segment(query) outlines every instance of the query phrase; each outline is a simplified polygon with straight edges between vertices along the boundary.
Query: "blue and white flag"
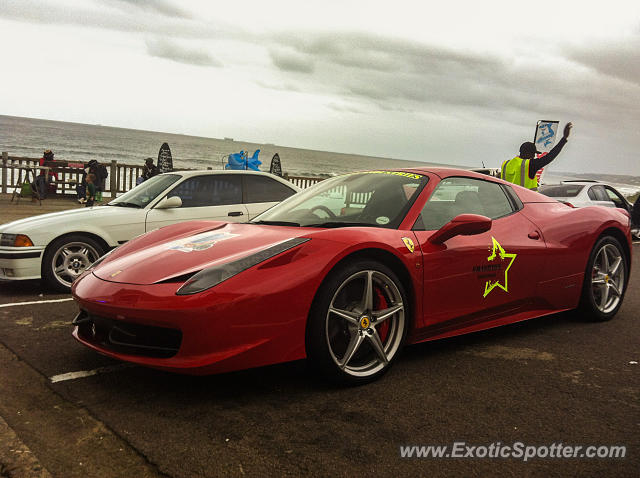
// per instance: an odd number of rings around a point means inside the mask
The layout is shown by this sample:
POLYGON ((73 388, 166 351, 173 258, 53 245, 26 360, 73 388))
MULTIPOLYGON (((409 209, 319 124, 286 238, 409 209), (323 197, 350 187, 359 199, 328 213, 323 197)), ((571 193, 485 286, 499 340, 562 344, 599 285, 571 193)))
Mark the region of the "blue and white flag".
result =
POLYGON ((539 120, 537 124, 534 140, 535 145, 538 151, 542 153, 547 153, 552 149, 555 144, 559 125, 559 121, 555 121, 539 120))

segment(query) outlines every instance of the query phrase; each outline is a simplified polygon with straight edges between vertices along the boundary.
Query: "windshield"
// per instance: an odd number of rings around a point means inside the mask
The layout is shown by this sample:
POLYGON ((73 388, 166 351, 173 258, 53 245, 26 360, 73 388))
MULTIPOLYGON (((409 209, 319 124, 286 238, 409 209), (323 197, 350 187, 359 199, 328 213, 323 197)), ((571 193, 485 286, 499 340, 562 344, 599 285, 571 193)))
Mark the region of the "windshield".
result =
POLYGON ((171 185, 178 181, 181 177, 180 175, 170 174, 163 174, 150 178, 119 197, 109 202, 108 205, 113 206, 118 206, 139 208, 143 208, 156 198, 171 185))
POLYGON ((573 197, 577 196, 580 191, 584 188, 584 185, 575 185, 568 184, 564 185, 555 185, 541 186, 537 191, 541 193, 550 197, 573 197))
POLYGON ((366 226, 392 228, 397 228, 422 189, 428 181, 428 177, 420 174, 396 171, 372 171, 344 175, 323 181, 291 197, 255 218, 252 222, 262 224, 326 227, 366 226))

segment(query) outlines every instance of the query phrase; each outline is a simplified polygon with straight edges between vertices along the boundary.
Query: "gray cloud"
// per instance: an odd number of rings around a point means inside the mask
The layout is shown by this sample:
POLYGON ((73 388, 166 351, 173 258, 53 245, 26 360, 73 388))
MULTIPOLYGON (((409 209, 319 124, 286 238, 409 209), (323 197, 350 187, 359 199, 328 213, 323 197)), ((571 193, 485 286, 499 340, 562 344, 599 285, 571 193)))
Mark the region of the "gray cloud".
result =
POLYGON ((121 8, 127 11, 131 11, 132 9, 144 11, 171 17, 176 17, 188 19, 192 18, 191 14, 187 12, 166 0, 103 0, 108 5, 113 5, 121 8))
POLYGON ((342 113, 346 113, 363 114, 362 110, 356 107, 346 104, 340 104, 333 102, 332 102, 327 105, 328 108, 342 113))
POLYGON ((343 32, 331 34, 288 33, 275 35, 273 39, 281 44, 317 59, 322 59, 326 62, 351 68, 359 68, 387 72, 399 71, 423 73, 457 65, 469 68, 488 70, 502 61, 494 56, 463 52, 401 39, 385 37, 373 34, 343 32))
POLYGON ((269 82, 261 80, 256 80, 255 83, 263 88, 270 89, 278 91, 295 92, 302 92, 303 90, 297 85, 291 82, 283 83, 279 83, 269 82))
POLYGON ((312 73, 314 70, 314 58, 310 55, 305 55, 289 49, 275 48, 271 48, 269 52, 274 65, 279 69, 288 72, 312 73))
MULTIPOLYGON (((245 43, 266 51, 280 77, 265 88, 281 83, 289 90, 334 95, 340 100, 355 99, 381 109, 419 110, 432 107, 497 108, 526 111, 534 110, 553 111, 568 107, 575 110, 587 99, 591 107, 608 115, 612 108, 633 105, 629 98, 638 99, 638 90, 632 86, 640 84, 640 42, 638 34, 623 43, 592 45, 570 48, 558 52, 565 55, 568 63, 560 69, 542 64, 523 69, 514 58, 503 58, 479 51, 459 50, 366 33, 283 32, 269 35, 260 35, 221 23, 214 24, 194 19, 175 2, 168 0, 102 0, 102 4, 114 7, 108 10, 99 7, 100 3, 87 3, 71 10, 52 2, 29 0, 5 0, 0 16, 14 20, 58 25, 67 24, 181 39, 230 40, 245 43)), ((152 55, 190 64, 216 66, 221 64, 203 50, 185 48, 172 42, 147 41, 147 49, 152 55)))
POLYGON ((566 52, 569 58, 595 70, 602 74, 614 77, 640 85, 640 36, 636 35, 623 41, 603 43, 586 47, 576 47, 568 48, 566 52))
POLYGON ((591 120, 594 115, 602 121, 626 119, 635 121, 640 106, 640 89, 618 78, 633 79, 640 64, 636 59, 640 50, 630 47, 626 50, 627 60, 603 53, 589 57, 584 49, 581 63, 577 54, 563 58, 553 54, 540 57, 498 56, 479 51, 458 50, 369 34, 312 34, 289 33, 271 37, 283 50, 297 52, 298 64, 314 64, 314 70, 304 78, 288 77, 304 91, 333 95, 343 101, 360 102, 359 108, 377 108, 385 111, 448 112, 452 114, 475 111, 480 115, 511 118, 550 115, 591 120), (616 57, 616 69, 605 63, 616 57), (601 74, 604 69, 608 71, 608 77, 601 74), (598 69, 596 59, 603 63, 598 69), (590 58, 591 65, 585 65, 590 58))
MULTIPOLYGON (((311 73, 310 65, 314 65, 314 79, 305 78, 305 89, 316 88, 323 90, 333 87, 334 93, 373 101, 387 109, 397 109, 398 105, 387 105, 383 103, 431 103, 436 102, 484 106, 489 102, 493 77, 508 68, 508 63, 498 58, 471 52, 463 52, 402 40, 373 35, 344 33, 339 35, 280 34, 273 37, 281 46, 281 50, 297 52, 295 66, 306 65, 304 71, 300 68, 295 70, 311 73)), ((290 64, 284 69, 281 62, 275 65, 282 70, 293 70, 290 64)), ((274 62, 282 60, 271 55, 274 62)))
POLYGON ((5 4, 0 9, 0 17, 15 21, 52 25, 71 25, 86 28, 98 28, 113 31, 132 33, 147 33, 189 39, 254 39, 251 35, 238 28, 227 25, 223 22, 207 23, 192 18, 190 14, 166 1, 144 1, 140 3, 135 0, 107 0, 101 5, 89 3, 72 9, 52 2, 33 0, 3 0, 5 4), (114 7, 105 11, 104 5, 114 7), (149 15, 150 10, 158 15, 149 15))
POLYGON ((174 42, 161 38, 146 40, 148 53, 152 56, 171 60, 176 62, 200 66, 210 66, 219 67, 223 65, 220 62, 210 56, 208 52, 200 49, 187 48, 174 42))

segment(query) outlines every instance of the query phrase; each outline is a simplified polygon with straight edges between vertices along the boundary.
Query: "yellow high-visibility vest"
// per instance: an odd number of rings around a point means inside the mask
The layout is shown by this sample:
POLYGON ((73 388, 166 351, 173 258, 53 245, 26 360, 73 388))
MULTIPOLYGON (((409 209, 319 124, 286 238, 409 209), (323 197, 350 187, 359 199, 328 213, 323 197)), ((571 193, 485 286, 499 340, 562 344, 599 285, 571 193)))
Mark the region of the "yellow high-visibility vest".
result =
POLYGON ((514 158, 503 162, 501 170, 501 178, 512 183, 534 190, 537 190, 538 186, 538 182, 536 176, 532 179, 528 175, 530 159, 525 160, 519 157, 514 158))

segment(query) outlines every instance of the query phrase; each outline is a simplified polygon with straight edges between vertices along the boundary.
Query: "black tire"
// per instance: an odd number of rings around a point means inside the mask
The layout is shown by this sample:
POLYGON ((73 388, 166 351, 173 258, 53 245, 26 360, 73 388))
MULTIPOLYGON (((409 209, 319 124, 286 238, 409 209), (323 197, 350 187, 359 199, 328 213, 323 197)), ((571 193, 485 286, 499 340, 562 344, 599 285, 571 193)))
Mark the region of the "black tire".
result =
POLYGON ((577 310, 581 317, 593 321, 607 321, 615 316, 622 304, 629 276, 629 259, 626 255, 623 247, 615 237, 609 236, 604 236, 598 239, 591 252, 585 272, 580 303, 577 310))
POLYGON ((103 246, 93 239, 85 235, 79 234, 71 234, 57 239, 51 242, 45 251, 43 258, 41 271, 42 277, 47 287, 55 291, 64 292, 69 292, 72 282, 92 263, 105 253, 103 246))
POLYGON ((306 335, 306 345, 307 355, 313 367, 328 378, 341 384, 354 385, 366 383, 378 379, 389 369, 404 345, 410 318, 407 297, 402 283, 390 268, 374 260, 355 260, 338 267, 326 278, 316 295, 307 324, 306 335))

